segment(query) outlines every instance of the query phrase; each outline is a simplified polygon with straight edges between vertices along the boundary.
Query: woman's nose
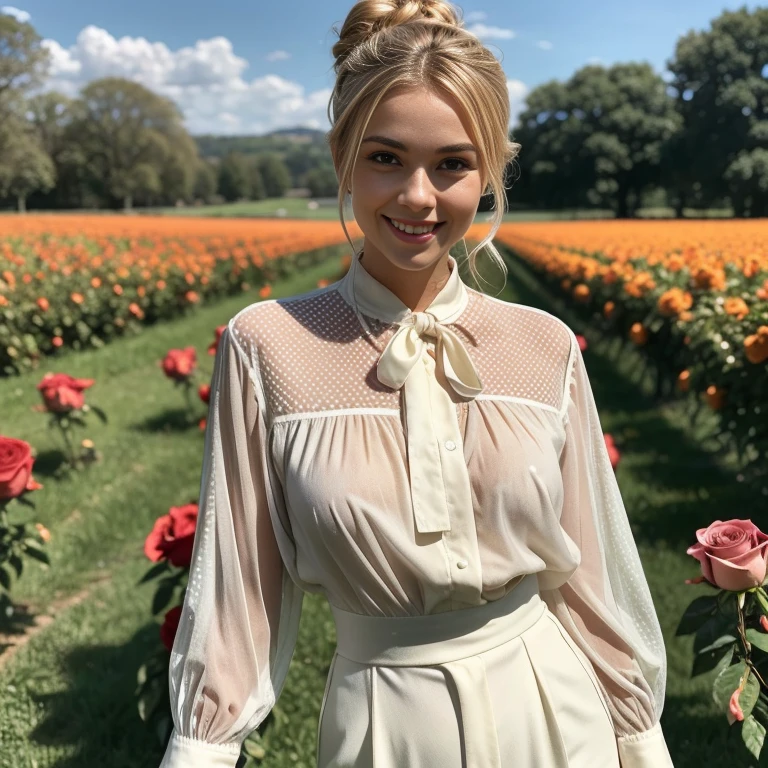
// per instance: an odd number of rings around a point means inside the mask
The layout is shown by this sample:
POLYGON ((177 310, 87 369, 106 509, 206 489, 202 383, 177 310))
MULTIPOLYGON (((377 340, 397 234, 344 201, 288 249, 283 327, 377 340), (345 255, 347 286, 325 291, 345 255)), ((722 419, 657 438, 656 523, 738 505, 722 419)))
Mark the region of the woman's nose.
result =
POLYGON ((413 174, 408 178, 405 188, 401 194, 400 199, 401 204, 410 204, 417 208, 422 208, 434 204, 434 189, 426 171, 421 170, 413 174))

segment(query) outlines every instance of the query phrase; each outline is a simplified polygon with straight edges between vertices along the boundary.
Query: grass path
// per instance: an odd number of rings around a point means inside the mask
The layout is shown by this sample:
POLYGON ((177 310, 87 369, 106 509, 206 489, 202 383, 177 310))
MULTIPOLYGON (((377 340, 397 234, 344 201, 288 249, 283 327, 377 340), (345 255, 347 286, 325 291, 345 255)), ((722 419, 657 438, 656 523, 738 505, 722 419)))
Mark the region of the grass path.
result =
MULTIPOLYGON (((28 439, 39 451, 35 476, 47 486, 36 495, 37 510, 31 516, 51 528, 51 570, 33 564, 19 583, 16 595, 43 611, 76 594, 83 597, 34 634, 0 670, 0 768, 145 768, 158 765, 163 749, 137 716, 134 697, 136 669, 158 641, 158 624, 149 613, 150 589, 134 586, 148 566, 141 548, 155 518, 173 505, 197 499, 203 434, 184 421, 181 398, 156 365, 170 346, 196 345, 201 366, 209 373, 214 359, 204 354, 215 328, 256 297, 241 296, 202 309, 193 316, 145 330, 141 335, 57 361, 54 369, 98 379, 88 398, 108 411, 110 424, 95 422, 89 435, 104 453, 104 462, 82 475, 59 483, 50 479, 58 454, 43 416, 30 410, 40 397, 33 387, 43 372, 0 382, 4 433, 28 439)), ((735 482, 733 470, 714 457, 677 403, 661 407, 649 398, 650 385, 639 373, 638 357, 606 345, 592 344, 585 356, 605 431, 612 431, 623 452, 619 480, 666 637, 669 662, 668 697, 662 721, 676 767, 752 765, 736 741, 726 742, 727 723, 710 702, 710 676, 689 680, 692 638, 672 638, 683 605, 705 589, 682 583, 697 572, 695 561, 684 553, 696 528, 735 510, 751 510, 753 503, 735 482)), ((266 737, 270 768, 313 768, 317 718, 335 638, 334 624, 325 601, 307 594, 297 647, 283 695, 275 708, 275 724, 266 737)), ((509 280, 499 297, 560 313, 578 333, 582 330, 541 290, 524 266, 511 260, 509 280)), ((274 288, 274 297, 312 289, 320 277, 332 277, 338 263, 334 259, 274 288)), ((482 270, 491 283, 498 285, 498 272, 482 270)))

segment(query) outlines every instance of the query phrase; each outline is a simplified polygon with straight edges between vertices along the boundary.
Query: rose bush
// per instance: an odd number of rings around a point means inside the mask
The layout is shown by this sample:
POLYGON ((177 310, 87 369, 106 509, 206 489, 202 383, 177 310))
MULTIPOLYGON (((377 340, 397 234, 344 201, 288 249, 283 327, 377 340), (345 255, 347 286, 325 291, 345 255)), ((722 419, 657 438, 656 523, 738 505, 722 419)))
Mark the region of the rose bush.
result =
POLYGON ((43 403, 35 409, 50 413, 49 427, 57 429, 61 435, 64 445, 65 467, 78 469, 98 459, 100 454, 94 449, 93 441, 87 438, 80 441, 80 448, 75 448, 77 441, 74 434, 75 427, 86 427, 85 417, 92 411, 104 422, 108 421, 105 413, 98 407, 86 404, 84 392, 95 384, 95 380, 87 378, 75 378, 65 373, 54 373, 48 372, 36 386, 41 395, 43 403))
POLYGON ((730 725, 741 723, 741 736, 748 750, 759 760, 768 723, 768 687, 765 680, 765 672, 768 667, 768 594, 765 590, 768 560, 768 536, 748 519, 734 519, 725 521, 718 520, 696 531, 697 542, 686 550, 700 563, 701 576, 685 580, 690 584, 705 584, 717 590, 716 594, 697 597, 687 607, 677 628, 676 635, 694 634, 694 662, 691 675, 695 676, 714 669, 713 696, 730 725))

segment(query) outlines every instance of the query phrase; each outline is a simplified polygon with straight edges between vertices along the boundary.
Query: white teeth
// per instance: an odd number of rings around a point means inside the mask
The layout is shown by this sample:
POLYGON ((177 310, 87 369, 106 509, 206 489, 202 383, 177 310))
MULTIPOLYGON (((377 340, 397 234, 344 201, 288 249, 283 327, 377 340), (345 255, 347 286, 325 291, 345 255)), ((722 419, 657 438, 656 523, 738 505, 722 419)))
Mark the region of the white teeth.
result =
POLYGON ((430 232, 434 229, 435 225, 433 225, 426 227, 414 227, 410 225, 406 225, 399 222, 395 220, 390 218, 390 220, 394 226, 403 231, 410 234, 421 234, 425 233, 430 232))

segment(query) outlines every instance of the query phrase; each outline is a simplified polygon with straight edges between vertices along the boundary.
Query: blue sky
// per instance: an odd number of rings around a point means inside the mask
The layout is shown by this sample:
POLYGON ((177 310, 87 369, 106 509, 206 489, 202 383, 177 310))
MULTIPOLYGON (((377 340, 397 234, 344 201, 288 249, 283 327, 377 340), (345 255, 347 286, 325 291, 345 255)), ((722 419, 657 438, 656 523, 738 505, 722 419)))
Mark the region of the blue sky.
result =
MULTIPOLYGON (((74 96, 82 85, 98 77, 113 75, 127 76, 173 98, 184 111, 187 126, 192 133, 261 134, 274 129, 301 125, 328 130, 326 108, 333 82, 331 48, 337 38, 331 27, 340 26, 353 0, 290 0, 283 2, 232 0, 135 0, 126 4, 101 0, 18 0, 19 6, 2 6, 4 12, 28 18, 48 45, 55 63, 48 86, 74 96)), ((525 105, 525 95, 538 85, 553 79, 565 80, 585 64, 647 61, 662 75, 678 38, 690 30, 705 30, 723 10, 736 10, 744 5, 752 11, 760 4, 714 0, 646 0, 642 4, 609 0, 541 0, 517 4, 506 0, 468 0, 458 3, 471 30, 496 54, 507 76, 512 110, 511 128, 525 105)))

